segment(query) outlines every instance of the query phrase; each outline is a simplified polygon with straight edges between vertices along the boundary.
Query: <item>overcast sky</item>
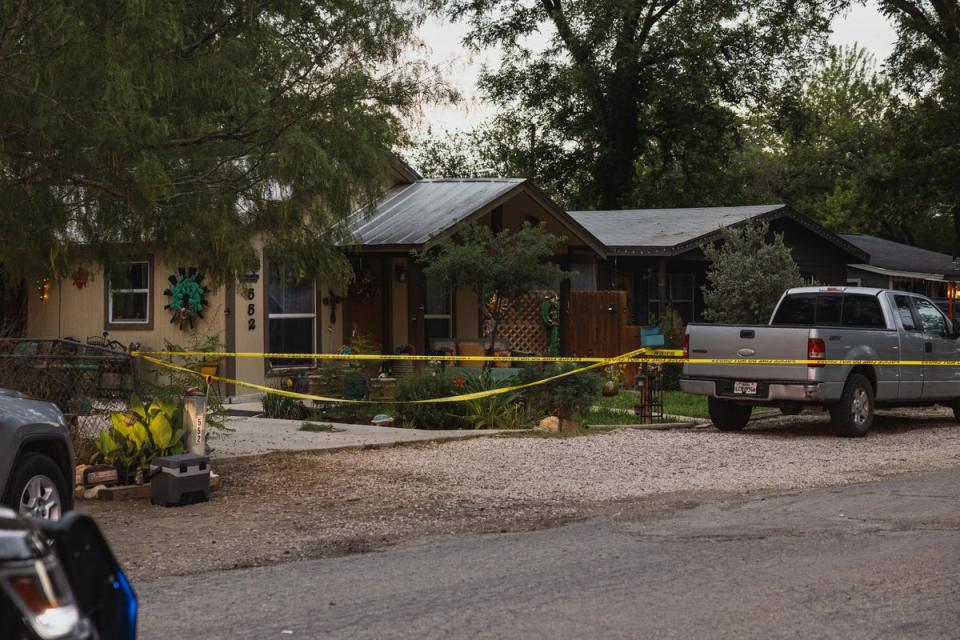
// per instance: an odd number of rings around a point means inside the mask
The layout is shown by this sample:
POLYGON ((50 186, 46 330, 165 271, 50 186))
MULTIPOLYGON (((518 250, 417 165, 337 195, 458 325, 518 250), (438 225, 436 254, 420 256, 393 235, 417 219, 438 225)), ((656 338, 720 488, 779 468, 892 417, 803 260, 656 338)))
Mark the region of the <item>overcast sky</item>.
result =
MULTIPOLYGON (((446 76, 463 94, 463 102, 454 106, 434 107, 427 110, 422 121, 415 128, 422 134, 440 134, 446 131, 470 129, 491 115, 494 107, 483 102, 476 90, 476 79, 482 64, 495 65, 500 61, 497 52, 492 51, 473 56, 463 48, 461 42, 467 30, 465 24, 433 20, 422 27, 421 35, 428 47, 432 62, 443 66, 446 76)), ((879 65, 890 54, 895 37, 894 30, 880 14, 874 2, 870 2, 865 6, 856 6, 834 22, 831 41, 836 44, 848 45, 855 42, 874 55, 879 65)))

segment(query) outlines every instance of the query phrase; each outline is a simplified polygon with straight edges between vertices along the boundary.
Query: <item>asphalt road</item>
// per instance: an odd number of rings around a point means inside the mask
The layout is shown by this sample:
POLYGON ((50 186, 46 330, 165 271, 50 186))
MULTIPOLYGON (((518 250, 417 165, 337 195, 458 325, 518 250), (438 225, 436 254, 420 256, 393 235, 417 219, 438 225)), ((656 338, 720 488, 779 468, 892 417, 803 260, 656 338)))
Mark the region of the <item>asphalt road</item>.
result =
POLYGON ((657 518, 595 519, 553 529, 511 534, 439 537, 355 556, 161 579, 137 585, 142 604, 140 637, 147 639, 338 638, 845 638, 960 638, 960 470, 907 476, 881 482, 757 497, 742 502, 706 504, 657 518))

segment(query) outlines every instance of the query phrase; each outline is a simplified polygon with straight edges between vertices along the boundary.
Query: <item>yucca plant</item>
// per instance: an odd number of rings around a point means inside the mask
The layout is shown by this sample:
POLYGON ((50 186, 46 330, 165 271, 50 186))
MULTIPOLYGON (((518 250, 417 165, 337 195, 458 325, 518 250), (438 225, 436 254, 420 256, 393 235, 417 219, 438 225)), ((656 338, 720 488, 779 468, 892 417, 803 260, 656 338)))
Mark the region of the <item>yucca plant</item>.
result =
POLYGON ((97 443, 99 456, 102 460, 118 468, 118 475, 122 481, 129 481, 132 472, 138 466, 142 469, 146 469, 153 458, 183 453, 183 428, 177 428, 179 409, 174 402, 153 401, 147 406, 135 395, 130 401, 130 411, 112 413, 112 424, 110 428, 100 433, 97 443))

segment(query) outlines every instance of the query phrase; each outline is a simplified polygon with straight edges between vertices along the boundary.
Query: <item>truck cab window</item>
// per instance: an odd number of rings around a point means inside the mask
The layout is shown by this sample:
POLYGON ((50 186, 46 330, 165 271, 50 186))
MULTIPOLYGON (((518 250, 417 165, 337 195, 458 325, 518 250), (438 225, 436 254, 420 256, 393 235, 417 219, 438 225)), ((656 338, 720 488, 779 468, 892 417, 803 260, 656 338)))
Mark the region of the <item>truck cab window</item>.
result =
POLYGON ((908 298, 905 296, 895 296, 894 299, 897 312, 903 326, 904 330, 915 331, 918 329, 913 316, 908 298))
POLYGON ((812 326, 814 322, 817 299, 815 292, 808 294, 796 294, 785 297, 777 310, 771 324, 776 325, 791 325, 812 326))
POLYGON ((913 302, 922 323, 925 332, 934 335, 948 335, 946 319, 942 313, 936 306, 924 299, 918 298, 913 298, 913 302))
POLYGON ((885 328, 886 324, 878 296, 859 294, 849 294, 844 296, 842 325, 864 328, 885 328))

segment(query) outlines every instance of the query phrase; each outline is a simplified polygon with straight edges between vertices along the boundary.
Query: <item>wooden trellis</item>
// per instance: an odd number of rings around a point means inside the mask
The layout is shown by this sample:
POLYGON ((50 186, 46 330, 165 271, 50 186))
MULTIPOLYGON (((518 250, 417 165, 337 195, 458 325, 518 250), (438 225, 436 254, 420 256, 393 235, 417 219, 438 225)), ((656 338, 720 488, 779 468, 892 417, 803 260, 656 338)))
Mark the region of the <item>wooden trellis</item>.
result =
MULTIPOLYGON (((545 297, 559 295, 555 292, 546 290, 531 292, 520 298, 506 302, 507 307, 498 329, 498 335, 508 339, 513 349, 538 354, 544 354, 549 350, 550 342, 550 329, 542 319, 541 314, 541 307, 545 297)), ((488 319, 484 321, 484 336, 489 336, 493 327, 488 319)))

